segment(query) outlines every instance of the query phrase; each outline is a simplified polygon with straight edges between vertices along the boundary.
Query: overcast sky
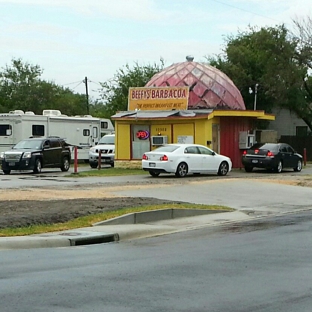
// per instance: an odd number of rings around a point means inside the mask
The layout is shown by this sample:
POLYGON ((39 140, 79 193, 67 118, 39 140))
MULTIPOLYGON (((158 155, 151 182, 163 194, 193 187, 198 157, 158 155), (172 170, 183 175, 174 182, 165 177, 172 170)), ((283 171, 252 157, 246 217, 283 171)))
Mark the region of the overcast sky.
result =
POLYGON ((148 0, 0 0, 0 68, 10 63, 13 58, 19 58, 33 65, 38 65, 44 70, 42 78, 70 88, 76 92, 85 94, 84 78, 88 77, 89 94, 94 98, 98 97, 99 82, 104 82, 113 77, 117 70, 127 64, 132 65, 137 62, 141 65, 156 63, 163 57, 166 66, 185 61, 186 55, 193 55, 196 61, 204 61, 206 56, 220 53, 224 42, 224 35, 237 34, 238 30, 246 30, 248 25, 259 26, 273 26, 284 23, 287 27, 292 28, 292 19, 312 16, 312 0, 148 0))

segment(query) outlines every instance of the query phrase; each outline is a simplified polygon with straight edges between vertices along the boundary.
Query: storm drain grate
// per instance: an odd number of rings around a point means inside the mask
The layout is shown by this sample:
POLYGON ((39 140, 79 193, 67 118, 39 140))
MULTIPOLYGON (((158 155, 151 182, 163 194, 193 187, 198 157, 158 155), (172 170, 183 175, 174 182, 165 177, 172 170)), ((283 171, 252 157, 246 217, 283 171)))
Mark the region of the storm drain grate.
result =
POLYGON ((89 237, 81 237, 70 239, 70 245, 73 246, 80 246, 85 245, 100 244, 113 242, 119 240, 119 235, 117 234, 111 234, 113 235, 108 235, 89 237))

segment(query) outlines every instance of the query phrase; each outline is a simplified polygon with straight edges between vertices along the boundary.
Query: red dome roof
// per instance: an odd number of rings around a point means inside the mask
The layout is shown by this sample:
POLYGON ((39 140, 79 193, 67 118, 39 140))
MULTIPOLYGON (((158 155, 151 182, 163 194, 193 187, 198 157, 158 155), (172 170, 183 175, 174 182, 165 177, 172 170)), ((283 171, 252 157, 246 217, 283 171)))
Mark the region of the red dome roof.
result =
POLYGON ((217 109, 223 109, 246 110, 245 105, 240 92, 229 77, 219 70, 212 66, 190 61, 174 64, 166 68, 153 76, 151 80, 146 85, 146 87, 181 86, 190 86, 188 109, 210 108, 217 109))

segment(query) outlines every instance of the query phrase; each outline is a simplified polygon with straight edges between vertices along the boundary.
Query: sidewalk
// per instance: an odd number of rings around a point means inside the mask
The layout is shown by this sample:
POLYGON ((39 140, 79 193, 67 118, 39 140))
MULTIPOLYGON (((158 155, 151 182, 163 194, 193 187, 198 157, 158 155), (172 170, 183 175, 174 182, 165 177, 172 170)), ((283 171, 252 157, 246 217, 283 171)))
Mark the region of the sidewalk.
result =
POLYGON ((139 224, 98 225, 92 227, 82 228, 72 230, 42 234, 27 236, 0 238, 0 250, 11 249, 47 248, 52 247, 63 247, 87 245, 104 243, 157 236, 197 229, 204 227, 220 225, 225 223, 245 221, 255 218, 239 211, 227 212, 215 213, 190 217, 183 217, 139 224))

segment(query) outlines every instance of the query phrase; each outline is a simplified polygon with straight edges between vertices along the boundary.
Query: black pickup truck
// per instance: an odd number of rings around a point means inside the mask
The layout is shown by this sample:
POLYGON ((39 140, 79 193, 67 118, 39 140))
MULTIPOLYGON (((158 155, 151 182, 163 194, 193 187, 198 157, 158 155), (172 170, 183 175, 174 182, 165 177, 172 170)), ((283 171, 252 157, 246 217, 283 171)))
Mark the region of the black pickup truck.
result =
POLYGON ((31 138, 23 140, 19 142, 9 150, 0 154, 2 169, 4 174, 9 174, 13 170, 31 170, 35 173, 40 173, 42 168, 59 168, 63 171, 68 171, 70 167, 71 157, 71 153, 70 146, 66 143, 64 139, 56 137, 42 137, 38 138, 31 138))

